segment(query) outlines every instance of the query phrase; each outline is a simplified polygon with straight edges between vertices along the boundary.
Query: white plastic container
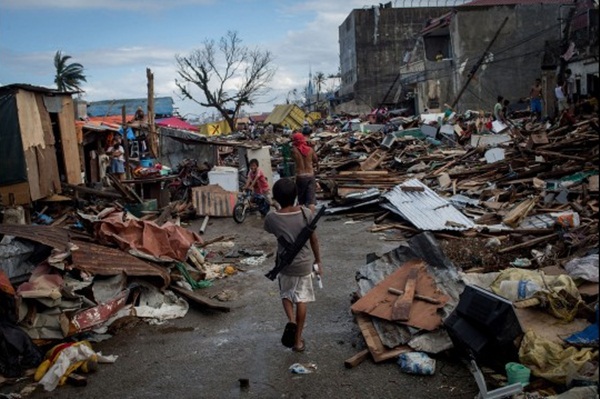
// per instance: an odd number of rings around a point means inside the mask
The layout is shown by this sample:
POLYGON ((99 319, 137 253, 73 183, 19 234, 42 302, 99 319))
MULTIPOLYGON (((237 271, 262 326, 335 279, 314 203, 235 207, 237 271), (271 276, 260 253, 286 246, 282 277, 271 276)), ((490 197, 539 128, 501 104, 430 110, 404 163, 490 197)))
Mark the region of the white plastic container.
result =
POLYGON ((233 167, 216 166, 209 173, 208 171, 209 183, 218 185, 224 189, 228 191, 236 192, 239 191, 238 174, 238 169, 233 167))

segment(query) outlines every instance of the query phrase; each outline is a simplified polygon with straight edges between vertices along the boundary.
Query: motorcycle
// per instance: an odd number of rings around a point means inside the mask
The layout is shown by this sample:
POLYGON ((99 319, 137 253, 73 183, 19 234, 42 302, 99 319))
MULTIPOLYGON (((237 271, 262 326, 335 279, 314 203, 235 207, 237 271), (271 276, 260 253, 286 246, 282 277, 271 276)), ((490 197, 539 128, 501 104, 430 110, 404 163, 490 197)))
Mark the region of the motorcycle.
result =
POLYGON ((265 216, 269 212, 271 205, 268 200, 262 195, 253 193, 253 190, 246 190, 239 194, 237 202, 233 210, 233 219, 238 223, 243 223, 247 214, 258 211, 261 215, 265 216))
POLYGON ((208 173, 212 167, 205 161, 202 166, 198 166, 197 161, 192 159, 185 159, 178 165, 177 170, 178 170, 177 177, 170 183, 167 186, 170 192, 172 201, 182 200, 186 201, 189 199, 191 188, 199 186, 208 185, 209 181, 208 173))

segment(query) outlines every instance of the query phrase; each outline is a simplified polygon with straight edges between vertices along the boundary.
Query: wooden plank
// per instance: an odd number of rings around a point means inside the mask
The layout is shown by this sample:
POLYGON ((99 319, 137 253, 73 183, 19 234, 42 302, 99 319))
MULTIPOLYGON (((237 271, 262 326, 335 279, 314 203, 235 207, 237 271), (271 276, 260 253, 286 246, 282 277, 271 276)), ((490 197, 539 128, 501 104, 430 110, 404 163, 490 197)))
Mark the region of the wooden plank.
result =
POLYGON ((44 137, 44 143, 47 145, 55 145, 55 140, 54 133, 52 129, 52 123, 49 112, 46 112, 46 108, 44 104, 44 99, 42 95, 36 96, 36 100, 38 108, 40 120, 43 131, 44 137))
POLYGON ((414 267, 410 270, 404 289, 404 294, 398 296, 392 307, 392 320, 396 320, 405 321, 409 319, 412 305, 414 299, 416 284, 416 280, 418 276, 418 269, 414 267))
POLYGON ((8 201, 10 194, 14 194, 15 205, 23 205, 31 203, 30 191, 28 182, 22 182, 14 184, 5 186, 0 186, 0 195, 3 199, 3 203, 4 205, 8 204, 8 201))
POLYGON ((25 150, 24 149, 24 154, 27 167, 27 171, 30 194, 31 194, 31 201, 35 201, 46 196, 41 193, 40 188, 40 183, 39 170, 37 161, 37 157, 35 147, 31 147, 25 150))
POLYGON ((362 162, 361 167, 362 171, 370 171, 376 168, 382 162, 385 157, 386 153, 379 149, 378 149, 369 156, 366 160, 362 162))
POLYGON ((56 153, 54 145, 49 145, 44 148, 37 146, 36 148, 37 163, 39 168, 40 190, 41 194, 45 197, 55 194, 61 193, 61 185, 57 163, 56 153))
MULTIPOLYGON (((440 302, 439 300, 426 296, 415 293, 414 295, 414 299, 422 300, 429 303, 435 304, 439 304, 440 302)), ((402 296, 404 293, 404 291, 396 289, 392 287, 388 288, 388 292, 389 292, 396 295, 402 296)))
POLYGON ((397 357, 402 353, 413 351, 409 346, 401 346, 391 349, 386 348, 383 344, 370 318, 363 314, 357 314, 355 316, 357 323, 373 359, 377 363, 397 357))
POLYGON ((75 124, 74 107, 72 97, 69 95, 62 98, 62 107, 61 111, 58 115, 62 151, 65 169, 66 183, 77 185, 82 183, 81 171, 82 173, 81 161, 79 153, 75 124))
POLYGON ((37 145, 45 145, 44 131, 40 117, 40 111, 38 107, 35 93, 23 90, 19 90, 16 95, 17 101, 17 110, 19 121, 19 125, 21 132, 23 150, 26 150, 37 145))
MULTIPOLYGON (((351 311, 356 314, 363 313, 386 320, 392 321, 392 306, 397 296, 388 292, 388 287, 404 287, 408 276, 412 268, 424 267, 424 262, 420 260, 412 260, 405 263, 370 290, 362 297, 351 306, 351 311)), ((412 306, 409 320, 399 322, 399 323, 430 331, 434 330, 442 324, 442 319, 437 310, 446 304, 449 298, 438 289, 434 280, 427 272, 420 272, 417 277, 417 281, 415 291, 422 295, 439 300, 440 304, 433 304, 422 301, 415 301, 412 306)))
POLYGON ((345 360, 344 364, 346 368, 354 368, 365 360, 367 359, 370 354, 369 349, 364 349, 356 354, 350 358, 345 360))
POLYGON ((497 253, 502 253, 509 252, 513 250, 525 248, 536 245, 536 244, 547 241, 557 236, 557 232, 549 235, 537 238, 518 244, 498 250, 497 253))

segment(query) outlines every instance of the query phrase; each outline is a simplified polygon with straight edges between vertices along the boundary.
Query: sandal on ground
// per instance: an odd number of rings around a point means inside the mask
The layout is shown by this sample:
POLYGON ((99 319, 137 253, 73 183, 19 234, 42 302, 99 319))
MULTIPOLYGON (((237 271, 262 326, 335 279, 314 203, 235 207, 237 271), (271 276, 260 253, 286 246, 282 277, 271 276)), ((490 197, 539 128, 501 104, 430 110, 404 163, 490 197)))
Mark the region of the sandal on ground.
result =
POLYGON ((281 339, 281 343, 286 347, 290 348, 294 347, 295 341, 295 337, 297 329, 297 325, 296 324, 292 322, 288 322, 285 327, 283 335, 281 339))
POLYGON ((301 340, 301 346, 299 347, 294 346, 292 349, 294 352, 304 352, 306 348, 306 346, 304 340, 301 340))

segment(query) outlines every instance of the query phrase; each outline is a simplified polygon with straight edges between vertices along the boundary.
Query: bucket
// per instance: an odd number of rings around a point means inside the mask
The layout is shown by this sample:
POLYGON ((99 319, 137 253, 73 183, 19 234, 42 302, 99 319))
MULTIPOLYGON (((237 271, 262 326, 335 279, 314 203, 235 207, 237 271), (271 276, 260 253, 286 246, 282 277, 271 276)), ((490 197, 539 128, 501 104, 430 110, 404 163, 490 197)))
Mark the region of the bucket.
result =
POLYGON ((153 166, 154 166, 154 160, 152 159, 141 159, 140 162, 140 166, 145 168, 149 168, 153 166))
POLYGON ((508 384, 520 383, 524 386, 529 384, 530 377, 530 373, 531 373, 530 369, 523 365, 515 362, 511 362, 506 364, 505 368, 506 370, 508 380, 508 384))

